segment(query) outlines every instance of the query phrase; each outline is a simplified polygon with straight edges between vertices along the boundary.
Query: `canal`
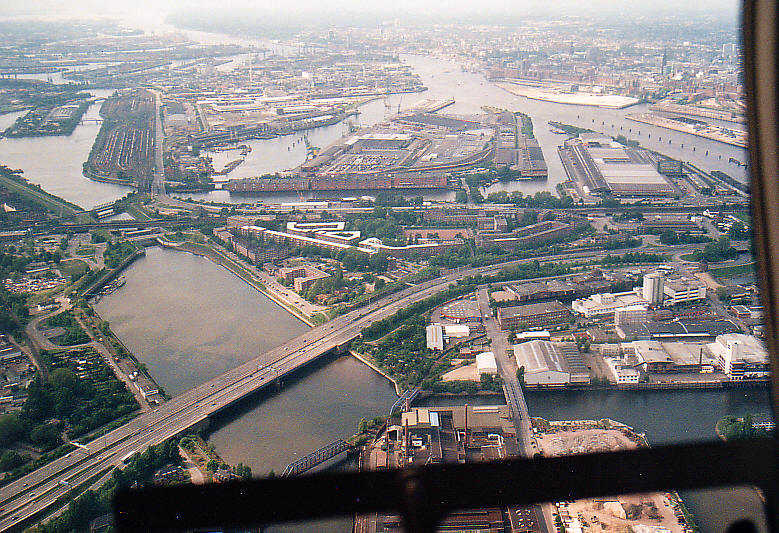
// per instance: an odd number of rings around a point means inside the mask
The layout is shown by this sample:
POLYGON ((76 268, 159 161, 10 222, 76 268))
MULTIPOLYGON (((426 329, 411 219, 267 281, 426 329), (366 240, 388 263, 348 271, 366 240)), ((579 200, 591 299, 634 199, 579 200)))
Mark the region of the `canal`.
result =
MULTIPOLYGON (((101 299, 95 307, 102 318, 109 321, 111 329, 147 368, 160 386, 174 396, 214 377, 306 331, 309 327, 229 271, 205 258, 187 253, 153 247, 125 271, 126 285, 101 299)), ((291 462, 335 440, 353 435, 361 418, 385 414, 397 398, 391 383, 361 362, 349 357, 337 357, 316 364, 287 380, 279 392, 263 392, 216 419, 209 436, 217 451, 230 464, 245 463, 256 475, 265 476, 271 471, 279 473, 291 462)), ((310 530, 351 531, 351 519, 312 525, 310 530)))
MULTIPOLYGON (((602 391, 530 392, 525 395, 530 415, 552 420, 610 419, 627 424, 640 433, 645 433, 651 445, 682 443, 717 439, 713 428, 719 419, 728 415, 742 416, 748 412, 762 417, 771 415, 767 389, 746 389, 742 390, 674 391, 602 391)), ((746 487, 731 487, 718 490, 687 491, 681 494, 705 533, 723 532, 736 519, 762 516, 762 505, 755 491, 746 487)), ((496 402, 484 396, 462 400, 447 398, 432 398, 424 400, 424 405, 431 406, 451 405, 460 400, 476 404, 496 402)))
MULTIPOLYGON (((77 126, 70 136, 50 136, 26 138, 0 138, 0 164, 16 169, 22 169, 27 180, 42 187, 46 191, 65 199, 86 209, 121 198, 132 189, 124 186, 97 182, 84 177, 82 173, 82 164, 86 161, 100 127, 99 123, 87 122, 77 126)), ((100 101, 91 105, 83 117, 86 119, 99 119, 100 101)), ((15 114, 0 115, 0 124, 11 124, 15 114)), ((112 94, 112 90, 89 90, 94 96, 106 96, 112 94)))

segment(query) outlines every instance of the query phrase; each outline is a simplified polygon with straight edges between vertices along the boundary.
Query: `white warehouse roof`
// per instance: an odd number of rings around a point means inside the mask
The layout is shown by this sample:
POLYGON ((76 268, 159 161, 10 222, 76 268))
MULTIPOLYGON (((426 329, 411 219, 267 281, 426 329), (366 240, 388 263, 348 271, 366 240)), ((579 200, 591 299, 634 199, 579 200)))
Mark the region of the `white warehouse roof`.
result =
POLYGON ((495 357, 493 352, 484 352, 476 356, 477 367, 478 375, 485 374, 497 375, 497 365, 495 357))

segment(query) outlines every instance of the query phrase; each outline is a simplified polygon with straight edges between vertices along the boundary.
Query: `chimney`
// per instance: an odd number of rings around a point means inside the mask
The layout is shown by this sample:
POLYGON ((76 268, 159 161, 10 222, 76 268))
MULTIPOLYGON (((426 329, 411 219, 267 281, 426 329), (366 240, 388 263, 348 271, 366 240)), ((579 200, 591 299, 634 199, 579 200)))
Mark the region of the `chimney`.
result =
POLYGON ((468 404, 465 404, 465 419, 464 423, 465 427, 464 444, 464 448, 467 449, 468 445, 468 404))

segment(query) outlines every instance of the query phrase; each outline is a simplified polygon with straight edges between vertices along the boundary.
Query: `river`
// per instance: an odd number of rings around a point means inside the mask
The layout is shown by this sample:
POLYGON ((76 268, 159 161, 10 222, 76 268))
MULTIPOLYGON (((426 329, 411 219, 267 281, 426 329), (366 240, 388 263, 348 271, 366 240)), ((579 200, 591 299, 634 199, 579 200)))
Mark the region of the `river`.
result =
MULTIPOLYGON (((717 420, 727 415, 742 416, 747 413, 770 417, 770 407, 767 389, 749 389, 726 391, 662 391, 640 392, 598 391, 560 393, 532 393, 527 396, 528 409, 533 415, 551 420, 608 418, 625 423, 646 434, 650 444, 667 444, 715 439, 714 426, 717 420)), ((761 502, 754 491, 748 488, 738 487, 701 491, 688 491, 682 494, 705 532, 723 532, 736 519, 762 516, 761 502)))
MULTIPOLYGON (((82 164, 86 161, 95 138, 100 128, 100 124, 87 122, 79 124, 70 136, 50 136, 26 138, 0 138, 0 163, 13 168, 22 169, 26 178, 32 183, 39 184, 45 190, 86 209, 121 198, 129 192, 130 188, 124 186, 97 182, 84 177, 82 173, 82 164)), ((98 119, 101 102, 90 105, 84 116, 85 119, 98 119)), ((0 127, 4 124, 10 125, 20 113, 0 115, 0 127)), ((114 92, 109 90, 89 90, 96 96, 106 96, 114 92)))
MULTIPOLYGON (((550 420, 571 420, 608 418, 627 424, 640 433, 645 433, 651 445, 691 442, 716 439, 714 427, 719 418, 729 415, 741 416, 747 413, 763 416, 770 416, 768 392, 764 389, 747 389, 743 390, 681 391, 600 391, 530 392, 525 395, 530 414, 550 420)), ((683 497, 705 533, 724 532, 736 519, 762 517, 762 505, 754 490, 744 487, 732 487, 713 490, 685 491, 683 497)), ((432 407, 453 404, 455 400, 448 398, 424 399, 424 404, 432 407)), ((460 401, 479 404, 496 402, 483 396, 460 401)), ((763 523, 762 531, 768 531, 763 523)))
MULTIPOLYGON (((643 146, 682 160, 690 162, 706 170, 720 170, 742 181, 747 181, 746 169, 729 162, 731 157, 743 162, 747 159, 746 151, 730 145, 631 121, 625 118, 625 114, 646 112, 649 106, 645 104, 617 110, 543 102, 513 95, 490 82, 481 74, 463 72, 457 62, 426 56, 404 55, 400 58, 417 73, 428 90, 422 93, 394 95, 389 98, 386 107, 383 100, 374 101, 360 108, 361 114, 355 123, 362 126, 371 126, 400 109, 407 109, 423 98, 447 99, 454 98, 455 104, 444 109, 440 113, 467 114, 483 113, 482 106, 492 106, 526 113, 533 119, 535 135, 543 151, 549 170, 549 179, 542 181, 518 181, 495 184, 486 189, 487 193, 501 190, 518 191, 528 194, 544 191, 556 192, 556 185, 568 180, 556 151, 566 137, 551 132, 548 121, 556 121, 596 130, 614 136, 622 134, 628 138, 640 141, 643 146)), ((246 163, 230 174, 230 178, 247 177, 255 174, 248 170, 252 168, 268 172, 290 169, 305 161, 305 146, 292 147, 295 135, 269 141, 253 141, 251 158, 266 162, 257 166, 246 163)), ((225 191, 214 191, 209 193, 190 195, 195 199, 230 203, 295 201, 312 198, 311 194, 231 195, 225 191)), ((338 140, 346 129, 337 125, 311 131, 309 137, 314 145, 324 147, 338 140)), ((454 193, 448 191, 422 191, 425 199, 454 200, 454 193)), ((408 190, 409 197, 420 193, 408 190)))
MULTIPOLYGON (((176 395, 210 379, 308 330, 308 326, 226 269, 200 256, 154 247, 125 270, 126 285, 101 299, 95 307, 102 318, 109 321, 111 329, 147 368, 160 386, 171 395, 176 395)), ((281 391, 261 393, 215 419, 209 439, 229 465, 241 462, 250 466, 255 474, 265 476, 272 470, 279 473, 294 460, 338 439, 353 435, 361 418, 385 414, 397 398, 392 384, 367 366, 350 357, 338 357, 316 364, 287 380, 281 391)), ((351 519, 324 522, 310 529, 350 531, 351 519)))
MULTIPOLYGON (((98 303, 95 308, 167 392, 174 396, 244 361, 305 331, 308 327, 229 272, 201 257, 152 247, 126 271, 127 284, 98 303)), ((385 379, 352 358, 340 358, 318 365, 289 381, 279 393, 264 393, 217 420, 209 438, 228 462, 248 464, 258 476, 281 469, 300 455, 353 433, 360 418, 384 413, 395 399, 394 390, 385 379)), ((635 138, 649 147, 695 163, 705 169, 720 169, 743 179, 743 171, 726 162, 729 157, 746 160, 742 149, 624 120, 624 114, 643 109, 613 110, 539 102, 516 97, 489 83, 479 74, 461 72, 457 63, 427 57, 403 56, 430 89, 426 93, 390 96, 388 108, 381 99, 364 105, 355 123, 371 126, 399 106, 406 107, 423 98, 455 98, 457 103, 443 112, 472 114, 486 104, 526 112, 534 119, 535 130, 551 172, 547 182, 518 182, 493 186, 528 193, 551 189, 565 178, 555 150, 562 136, 550 133, 545 121, 556 120, 635 138)), ((646 432, 652 444, 713 438, 713 423, 724 414, 767 413, 767 395, 753 392, 695 392, 529 394, 528 403, 533 415, 556 419, 610 417, 646 432)), ((0 163, 25 170, 26 177, 49 191, 87 208, 123 196, 127 188, 89 181, 80 172, 99 126, 83 123, 71 136, 0 140, 0 163)), ((296 166, 305 156, 305 148, 295 135, 255 143, 251 158, 241 173, 270 172, 296 166)), ((722 501, 737 502, 750 514, 756 504, 744 496, 749 491, 733 491, 724 499, 702 493, 686 495, 706 531, 719 531, 727 518, 722 501)), ((345 133, 345 123, 307 132, 311 144, 325 146, 345 133)), ((224 191, 194 196, 214 201, 246 201, 245 197, 230 198, 224 191)), ((349 531, 348 520, 331 522, 319 529, 349 531)), ((17 114, 0 116, 0 124, 11 123, 17 114)), ((97 104, 89 109, 87 118, 97 117, 97 104)), ((295 194, 273 198, 277 200, 299 200, 295 194)))
MULTIPOLYGON (((126 285, 96 304, 97 311, 141 362, 145 363, 159 384, 174 396, 246 360, 305 331, 308 327, 225 269, 200 256, 157 248, 148 248, 147 254, 125 270, 126 285)), ((396 398, 393 387, 382 377, 355 359, 340 357, 317 364, 287 382, 280 391, 262 393, 215 420, 209 438, 228 464, 247 463, 258 476, 280 471, 297 458, 332 441, 353 434, 360 418, 383 414, 396 398)), ((713 424, 725 414, 768 413, 768 398, 764 390, 735 391, 694 391, 529 393, 527 400, 531 414, 549 419, 586 419, 613 418, 646 433, 651 444, 714 439, 713 424)), ((749 490, 730 490, 726 499, 722 493, 688 493, 684 494, 706 531, 722 531, 722 525, 740 513, 755 514, 760 504, 749 490)), ((329 522, 325 529, 348 530, 348 520, 329 522)), ((426 401, 428 405, 447 405, 455 401, 447 398, 426 401)), ((495 403, 495 398, 468 399, 472 403, 495 403)))
MULTIPOLYGON (((494 184, 485 191, 518 190, 528 195, 541 191, 555 192, 555 185, 567 180, 556 150, 565 137, 551 132, 546 122, 553 120, 601 131, 611 135, 621 134, 639 141, 646 147, 692 163, 706 170, 721 170, 742 181, 747 181, 746 169, 729 162, 730 157, 746 162, 745 150, 730 145, 627 120, 625 114, 646 112, 646 104, 618 110, 543 102, 515 96, 491 83, 481 74, 462 71, 458 62, 427 56, 403 55, 400 59, 411 66, 428 88, 427 92, 390 96, 386 101, 379 99, 361 106, 359 115, 339 124, 310 130, 306 133, 312 146, 326 147, 348 132, 348 121, 358 126, 371 126, 400 109, 405 109, 424 98, 453 99, 457 102, 442 113, 467 114, 481 113, 484 105, 525 112, 533 118, 535 134, 543 150, 549 170, 549 178, 544 181, 519 181, 494 184)), ((0 140, 0 163, 25 170, 25 175, 46 190, 86 208, 122 197, 128 191, 126 187, 90 181, 82 176, 81 168, 99 128, 98 124, 81 124, 69 137, 51 137, 0 140)), ((252 151, 230 175, 231 179, 255 176, 294 168, 305 160, 306 150, 301 135, 289 135, 273 139, 249 141, 252 151)), ((227 191, 217 190, 206 193, 181 194, 183 198, 226 203, 263 202, 269 203, 297 201, 311 199, 311 193, 288 193, 261 195, 230 195, 227 191)), ((188 37, 207 44, 230 43, 266 48, 278 53, 296 53, 297 48, 261 40, 237 38, 202 32, 186 31, 188 37)), ((408 191, 409 196, 421 194, 428 200, 454 200, 452 190, 408 191)), ((158 31, 171 31, 171 26, 147 24, 144 29, 158 31)), ((87 113, 87 118, 96 118, 99 107, 95 104, 87 113)), ((216 158, 222 164, 233 158, 218 153, 216 158)), ((0 125, 12 117, 0 115, 0 125)), ((367 193, 347 191, 344 196, 367 193)), ((97 94, 106 94, 111 91, 92 91, 97 94)), ((238 58, 231 64, 241 65, 238 58)))

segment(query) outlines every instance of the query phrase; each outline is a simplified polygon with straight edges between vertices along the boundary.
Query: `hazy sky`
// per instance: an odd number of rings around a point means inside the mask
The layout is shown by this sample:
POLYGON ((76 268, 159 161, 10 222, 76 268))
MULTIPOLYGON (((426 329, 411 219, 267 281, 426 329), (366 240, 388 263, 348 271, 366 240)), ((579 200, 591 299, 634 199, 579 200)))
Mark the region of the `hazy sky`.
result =
POLYGON ((569 13, 578 15, 597 12, 650 14, 653 10, 667 13, 712 13, 737 14, 740 2, 736 0, 713 0, 687 2, 674 0, 554 0, 454 0, 340 0, 224 0, 0 0, 0 17, 20 17, 39 16, 60 18, 64 16, 131 16, 141 19, 157 18, 174 11, 190 9, 214 9, 291 10, 299 13, 328 11, 332 13, 340 11, 367 14, 377 12, 383 16, 395 13, 399 15, 418 13, 427 15, 436 13, 453 15, 467 13, 491 14, 532 12, 542 14, 569 13))

